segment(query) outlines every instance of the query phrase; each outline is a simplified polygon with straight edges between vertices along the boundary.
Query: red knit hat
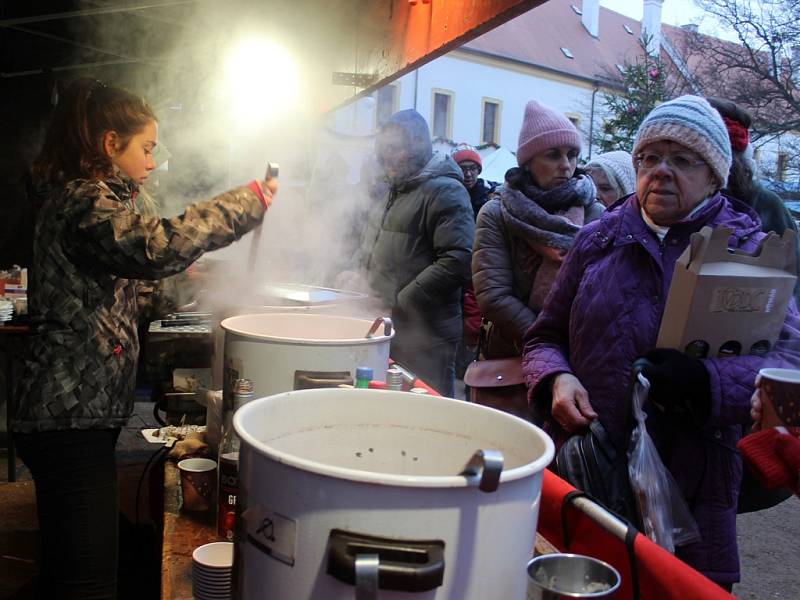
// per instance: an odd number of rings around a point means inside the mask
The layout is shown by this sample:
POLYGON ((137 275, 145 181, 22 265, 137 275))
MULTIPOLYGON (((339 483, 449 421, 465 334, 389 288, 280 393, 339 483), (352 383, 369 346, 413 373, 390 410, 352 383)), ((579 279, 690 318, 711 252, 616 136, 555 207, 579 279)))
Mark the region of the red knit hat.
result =
POLYGON ((520 166, 527 164, 534 156, 550 148, 560 146, 571 146, 580 151, 581 147, 581 138, 575 126, 566 116, 542 105, 535 101, 530 101, 526 106, 518 141, 517 160, 520 166))
POLYGON ((740 123, 723 115, 722 117, 728 131, 732 149, 736 151, 743 152, 747 147, 749 143, 749 136, 748 129, 740 123))
POLYGON ((458 165, 463 161, 471 161, 482 167, 482 163, 481 158, 476 149, 472 146, 466 143, 460 143, 455 146, 451 152, 451 156, 458 165))

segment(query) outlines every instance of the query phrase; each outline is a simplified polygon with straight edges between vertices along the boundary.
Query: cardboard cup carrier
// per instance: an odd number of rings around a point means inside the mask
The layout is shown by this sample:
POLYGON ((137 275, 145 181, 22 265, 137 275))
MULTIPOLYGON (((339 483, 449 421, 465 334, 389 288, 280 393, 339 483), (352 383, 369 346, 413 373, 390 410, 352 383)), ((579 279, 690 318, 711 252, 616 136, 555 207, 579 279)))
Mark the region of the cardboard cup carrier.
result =
POLYGON ((727 248, 732 229, 706 227, 691 236, 690 244, 677 261, 669 291, 657 342, 657 347, 678 349, 697 358, 708 358, 754 354, 763 355, 770 351, 780 334, 797 276, 795 231, 787 230, 781 237, 771 231, 764 239, 756 252, 752 255, 727 248))

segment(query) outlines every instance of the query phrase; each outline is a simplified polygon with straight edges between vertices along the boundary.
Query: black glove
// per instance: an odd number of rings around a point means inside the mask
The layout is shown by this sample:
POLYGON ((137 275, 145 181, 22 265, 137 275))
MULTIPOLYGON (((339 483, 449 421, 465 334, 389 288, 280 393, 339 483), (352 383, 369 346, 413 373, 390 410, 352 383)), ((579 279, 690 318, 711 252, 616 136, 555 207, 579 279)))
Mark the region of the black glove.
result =
POLYGON ((702 361, 686 355, 675 349, 662 349, 658 348, 648 352, 634 364, 634 371, 638 368, 651 384, 649 400, 659 411, 684 423, 688 418, 698 428, 703 426, 710 416, 711 404, 710 377, 702 361))

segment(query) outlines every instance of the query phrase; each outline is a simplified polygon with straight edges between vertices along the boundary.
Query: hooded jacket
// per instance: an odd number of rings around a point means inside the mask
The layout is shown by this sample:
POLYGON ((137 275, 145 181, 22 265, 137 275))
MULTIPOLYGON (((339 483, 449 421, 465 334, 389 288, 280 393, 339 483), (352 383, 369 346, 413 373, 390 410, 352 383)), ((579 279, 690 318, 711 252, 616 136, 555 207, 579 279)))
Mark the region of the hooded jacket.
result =
POLYGON ((169 219, 142 216, 134 210, 135 184, 111 177, 105 181, 73 180, 62 189, 53 190, 38 213, 29 294, 29 312, 35 333, 31 338, 18 391, 18 407, 13 427, 18 432, 122 427, 131 415, 139 344, 137 334, 137 279, 156 279, 180 272, 207 251, 228 245, 256 226, 265 212, 256 194, 246 186, 189 207, 182 215, 169 219))
MULTIPOLYGON (((757 215, 744 204, 716 194, 697 214, 670 228, 663 242, 644 224, 635 195, 580 231, 537 320, 525 336, 524 374, 531 399, 545 429, 559 442, 567 436, 549 416, 551 377, 562 372, 572 373, 580 380, 599 419, 620 449, 626 449, 632 426, 630 403, 633 361, 655 347, 676 260, 688 246, 691 234, 706 226, 724 226, 734 229, 728 246, 752 253, 764 237, 757 215)), ((743 468, 736 444, 749 420, 750 399, 756 374, 763 365, 796 367, 800 362, 798 312, 792 302, 778 343, 768 357, 744 356, 703 360, 710 377, 711 415, 700 432, 688 426, 675 429, 653 413, 647 421, 648 430, 692 510, 702 537, 701 541, 678 549, 677 555, 716 582, 731 583, 740 579, 736 534, 737 500, 743 468)))
POLYGON ((456 341, 461 337, 461 287, 470 280, 470 260, 474 227, 473 213, 461 170, 449 155, 433 154, 427 124, 417 112, 409 110, 396 113, 380 132, 376 144, 379 161, 387 172, 390 187, 371 215, 365 234, 362 259, 368 282, 378 297, 391 308, 397 327, 395 342, 417 346, 431 340, 456 341))

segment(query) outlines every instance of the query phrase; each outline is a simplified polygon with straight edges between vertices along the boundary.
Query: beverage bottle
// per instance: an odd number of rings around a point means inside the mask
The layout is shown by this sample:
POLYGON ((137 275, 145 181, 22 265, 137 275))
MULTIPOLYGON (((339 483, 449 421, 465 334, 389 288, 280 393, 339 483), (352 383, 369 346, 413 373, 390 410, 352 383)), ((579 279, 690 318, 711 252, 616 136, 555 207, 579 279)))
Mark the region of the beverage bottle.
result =
POLYGON ((218 486, 218 504, 217 523, 218 535, 233 542, 236 516, 236 503, 239 487, 238 472, 239 460, 240 440, 233 427, 233 417, 236 410, 254 398, 254 390, 252 382, 246 379, 238 379, 234 382, 231 405, 223 407, 223 420, 222 437, 219 445, 218 462, 219 481, 218 486))
POLYGON ((373 377, 373 369, 369 367, 356 367, 356 377, 355 388, 369 388, 369 383, 373 377))

